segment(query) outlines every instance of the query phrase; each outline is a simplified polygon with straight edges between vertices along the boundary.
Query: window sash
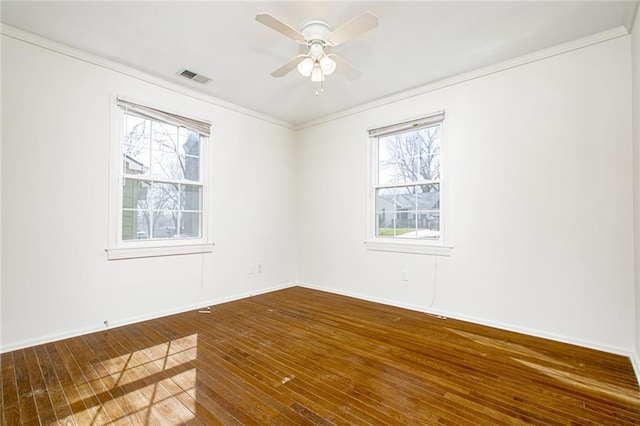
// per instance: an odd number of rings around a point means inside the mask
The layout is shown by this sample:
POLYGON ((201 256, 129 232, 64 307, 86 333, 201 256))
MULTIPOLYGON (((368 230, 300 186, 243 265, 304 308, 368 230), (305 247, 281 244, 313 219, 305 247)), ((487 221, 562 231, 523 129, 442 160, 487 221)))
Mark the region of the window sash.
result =
POLYGON ((123 178, 123 189, 127 178, 128 180, 142 182, 147 182, 150 184, 147 190, 151 192, 151 196, 148 200, 148 208, 133 207, 124 207, 124 192, 121 192, 121 207, 120 211, 121 219, 124 220, 125 212, 145 212, 149 214, 149 228, 146 233, 147 238, 124 238, 123 225, 119 228, 119 237, 122 242, 126 244, 131 242, 150 241, 167 240, 165 239, 179 240, 200 239, 204 237, 204 185, 190 181, 183 183, 160 181, 137 176, 123 178), (156 208, 155 201, 153 197, 154 192, 153 187, 153 183, 165 183, 178 185, 177 201, 176 208, 165 209, 161 208, 156 208), (154 235, 155 231, 154 214, 163 212, 172 212, 177 214, 176 230, 177 236, 158 237, 154 235), (198 203, 199 209, 192 209, 182 208, 182 200, 183 194, 181 191, 181 186, 189 186, 199 188, 199 198, 198 203), (198 236, 186 236, 181 233, 183 217, 185 213, 199 213, 198 236))
MULTIPOLYGON (((428 219, 423 215, 437 214, 438 218, 440 217, 440 181, 429 181, 429 183, 416 183, 388 185, 373 187, 373 192, 372 196, 374 205, 373 207, 374 223, 374 236, 378 238, 392 239, 397 238, 408 240, 436 240, 440 239, 442 230, 440 224, 440 220, 437 218, 437 229, 435 230, 426 225, 428 219), (385 209, 379 210, 377 202, 379 198, 378 189, 403 188, 414 188, 425 184, 438 185, 438 201, 437 208, 433 208, 419 207, 418 202, 419 195, 424 193, 414 193, 415 197, 415 202, 412 206, 398 208, 394 201, 390 209, 386 210, 385 209), (415 231, 406 231, 410 233, 415 232, 415 236, 409 236, 401 234, 396 235, 396 229, 407 229, 408 227, 415 231), (381 220, 390 222, 391 226, 380 227, 381 220), (392 229, 394 235, 386 235, 380 231, 384 229, 387 232, 392 229), (417 235, 422 231, 427 233, 421 236, 417 235), (407 226, 412 223, 412 226, 407 226)), ((403 198, 409 197, 413 194, 406 194, 403 198)))

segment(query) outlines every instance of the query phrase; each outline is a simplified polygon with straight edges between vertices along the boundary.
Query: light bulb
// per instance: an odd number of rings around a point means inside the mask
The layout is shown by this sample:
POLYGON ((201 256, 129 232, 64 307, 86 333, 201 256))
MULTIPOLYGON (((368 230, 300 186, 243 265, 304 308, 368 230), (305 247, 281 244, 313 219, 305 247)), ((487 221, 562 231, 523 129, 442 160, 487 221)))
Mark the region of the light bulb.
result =
POLYGON ((299 63, 297 67, 299 72, 303 75, 303 76, 308 77, 312 74, 312 70, 314 69, 314 61, 311 57, 307 57, 299 63))
POLYGON ((324 56, 320 59, 319 63, 324 75, 330 75, 334 72, 336 68, 336 64, 335 61, 328 56, 324 56))
POLYGON ((314 82, 320 82, 324 81, 324 74, 322 70, 318 61, 315 61, 312 72, 311 73, 311 81, 314 82))

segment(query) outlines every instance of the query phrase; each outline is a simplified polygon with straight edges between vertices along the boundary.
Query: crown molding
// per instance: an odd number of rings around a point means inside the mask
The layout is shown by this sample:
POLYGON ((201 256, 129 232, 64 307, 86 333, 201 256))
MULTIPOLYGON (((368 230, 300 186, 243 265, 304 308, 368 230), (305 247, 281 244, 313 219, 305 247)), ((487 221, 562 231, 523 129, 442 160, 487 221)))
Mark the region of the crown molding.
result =
POLYGON ((559 45, 548 48, 482 68, 437 81, 370 102, 361 105, 338 113, 333 114, 295 126, 294 130, 302 130, 343 118, 428 93, 434 91, 507 70, 549 58, 610 40, 631 34, 624 25, 615 28, 559 45))
POLYGON ((116 62, 69 46, 16 28, 5 24, 0 23, 0 34, 51 51, 110 70, 183 95, 205 102, 209 104, 293 130, 296 128, 290 123, 250 109, 228 102, 183 86, 116 62))
POLYGON ((625 13, 625 25, 526 55, 424 85, 351 108, 346 110, 297 125, 270 116, 202 93, 127 66, 40 36, 0 23, 0 34, 110 70, 216 106, 293 130, 302 130, 386 105, 391 104, 437 90, 552 57, 630 34, 637 13, 639 2, 635 0, 628 0, 628 6, 625 13))

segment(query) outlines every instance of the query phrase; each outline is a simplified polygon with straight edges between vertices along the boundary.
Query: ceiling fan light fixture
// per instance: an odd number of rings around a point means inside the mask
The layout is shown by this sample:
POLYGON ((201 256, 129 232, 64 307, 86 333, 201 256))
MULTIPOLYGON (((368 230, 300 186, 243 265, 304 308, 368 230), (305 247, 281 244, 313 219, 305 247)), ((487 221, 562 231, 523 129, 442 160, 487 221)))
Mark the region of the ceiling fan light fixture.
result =
POLYGON ((309 55, 315 60, 319 60, 324 54, 324 49, 323 45, 319 42, 312 42, 309 49, 309 55))
POLYGON ((311 57, 307 57, 300 62, 297 67, 299 72, 304 76, 307 77, 311 76, 314 68, 314 61, 311 57))
POLYGON ((315 61, 312 72, 311 73, 311 81, 314 82, 321 82, 325 80, 325 77, 323 72, 318 61, 315 61))
MULTIPOLYGON (((296 68, 305 77, 310 77, 312 82, 324 82, 326 76, 335 72, 339 61, 340 65, 340 71, 345 71, 352 76, 348 79, 355 79, 360 75, 359 71, 338 55, 325 53, 325 48, 333 48, 364 32, 368 31, 378 26, 378 18, 370 12, 365 12, 334 30, 326 21, 318 19, 307 21, 299 31, 267 13, 260 13, 255 16, 256 21, 308 48, 308 52, 304 54, 298 54, 270 74, 274 77, 279 78, 283 77, 296 68)), ((322 83, 318 91, 322 92, 322 83)))
POLYGON ((328 56, 323 56, 319 61, 320 66, 324 75, 330 75, 335 71, 336 67, 336 62, 328 56))

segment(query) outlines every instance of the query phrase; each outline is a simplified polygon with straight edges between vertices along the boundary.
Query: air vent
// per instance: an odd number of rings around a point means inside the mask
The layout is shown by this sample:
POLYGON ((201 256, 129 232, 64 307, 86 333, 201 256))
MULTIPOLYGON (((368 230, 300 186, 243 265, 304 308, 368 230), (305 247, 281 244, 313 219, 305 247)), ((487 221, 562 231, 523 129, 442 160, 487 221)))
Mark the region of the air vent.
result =
POLYGON ((196 73, 186 69, 181 69, 177 74, 184 77, 196 82, 203 84, 204 84, 208 83, 211 79, 205 76, 196 73))

